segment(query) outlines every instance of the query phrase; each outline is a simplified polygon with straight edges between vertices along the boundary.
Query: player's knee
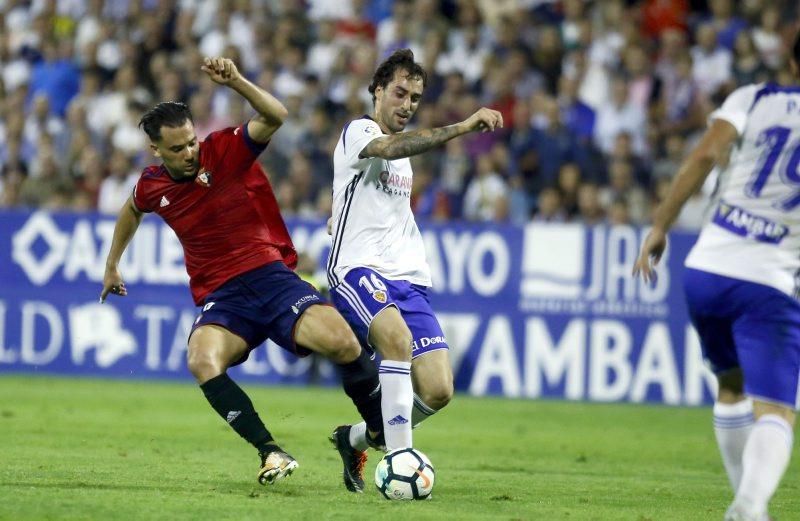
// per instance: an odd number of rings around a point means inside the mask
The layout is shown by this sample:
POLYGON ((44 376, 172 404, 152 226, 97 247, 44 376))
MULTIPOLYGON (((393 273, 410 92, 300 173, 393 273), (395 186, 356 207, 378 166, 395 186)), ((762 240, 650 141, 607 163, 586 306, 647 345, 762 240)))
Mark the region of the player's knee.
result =
POLYGON ((203 383, 220 374, 226 370, 223 364, 209 350, 190 345, 187 354, 187 365, 190 371, 199 383, 203 383))
POLYGON ((326 355, 334 362, 338 364, 349 363, 357 359, 361 351, 361 347, 355 335, 349 327, 350 326, 335 326, 328 330, 326 344, 328 348, 326 355))
POLYGON ((435 410, 439 410, 445 407, 451 400, 453 396, 453 388, 452 383, 442 382, 439 383, 419 392, 420 399, 429 407, 435 410))
POLYGON ((388 335, 380 347, 383 358, 390 360, 411 362, 412 349, 411 345, 413 338, 408 330, 398 330, 388 335))

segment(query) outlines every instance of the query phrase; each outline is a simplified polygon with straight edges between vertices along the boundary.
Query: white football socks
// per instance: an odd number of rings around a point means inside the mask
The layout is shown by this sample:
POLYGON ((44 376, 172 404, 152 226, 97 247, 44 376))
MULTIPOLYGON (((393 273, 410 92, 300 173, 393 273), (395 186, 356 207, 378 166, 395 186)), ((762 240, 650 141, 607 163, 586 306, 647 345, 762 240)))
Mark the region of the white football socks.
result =
POLYGON ((349 434, 349 443, 355 450, 363 451, 367 450, 368 446, 366 435, 367 428, 366 423, 362 421, 360 423, 352 425, 349 434))
MULTIPOLYGON (((436 413, 438 411, 431 408, 422 401, 418 395, 413 395, 414 401, 411 416, 412 427, 415 428, 421 423, 436 413)), ((350 431, 349 438, 350 445, 357 450, 364 451, 368 449, 369 445, 366 436, 367 427, 364 421, 357 424, 353 424, 350 431)))
POLYGON ((792 428, 787 421, 778 415, 767 414, 760 417, 753 427, 745 446, 742 459, 743 471, 740 484, 733 505, 754 516, 766 516, 768 502, 776 490, 790 460, 794 436, 792 428))
POLYGON ((412 382, 410 372, 412 363, 392 360, 382 360, 379 366, 379 378, 381 386, 381 406, 383 421, 385 443, 387 451, 412 446, 411 419, 414 398, 412 382))
POLYGON ((752 402, 749 398, 734 404, 715 403, 713 410, 714 431, 724 466, 734 494, 738 489, 742 473, 742 454, 749 435, 752 429, 754 422, 752 402))

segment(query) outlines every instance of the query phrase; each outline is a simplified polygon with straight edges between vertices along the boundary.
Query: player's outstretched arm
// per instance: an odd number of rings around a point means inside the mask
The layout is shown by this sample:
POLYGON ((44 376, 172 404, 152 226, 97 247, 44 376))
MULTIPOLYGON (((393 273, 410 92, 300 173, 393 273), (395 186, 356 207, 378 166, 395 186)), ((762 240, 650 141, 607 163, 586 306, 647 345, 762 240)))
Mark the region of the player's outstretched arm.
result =
POLYGON ((284 105, 268 92, 256 85, 240 74, 235 64, 231 59, 219 57, 212 58, 206 57, 201 68, 214 82, 229 87, 245 98, 258 114, 248 122, 247 131, 249 136, 257 143, 266 143, 272 135, 282 124, 288 113, 284 105))
POLYGON ((722 119, 715 119, 711 126, 706 132, 700 142, 683 162, 671 184, 668 194, 656 210, 652 229, 643 243, 641 253, 634 266, 633 275, 641 275, 647 282, 654 279, 653 267, 658 263, 666 247, 666 236, 686 202, 702 185, 718 159, 728 152, 731 146, 738 138, 737 129, 730 123, 722 119))
POLYGON ((393 134, 372 140, 359 154, 363 157, 378 157, 389 160, 413 156, 424 152, 456 137, 475 131, 489 132, 503 127, 503 119, 500 112, 486 108, 481 108, 464 121, 444 127, 429 129, 421 129, 393 134))
POLYGON ((109 253, 107 257, 102 289, 99 300, 102 304, 109 293, 126 296, 127 290, 118 267, 119 262, 123 253, 135 234, 144 214, 138 210, 130 197, 126 202, 119 214, 116 224, 109 253))

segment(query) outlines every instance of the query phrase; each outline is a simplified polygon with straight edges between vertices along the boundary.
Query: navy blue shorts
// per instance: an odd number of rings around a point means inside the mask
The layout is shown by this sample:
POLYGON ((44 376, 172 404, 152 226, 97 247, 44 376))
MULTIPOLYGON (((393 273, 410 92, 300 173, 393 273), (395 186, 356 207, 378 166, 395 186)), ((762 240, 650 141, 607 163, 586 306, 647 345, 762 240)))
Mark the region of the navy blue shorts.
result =
MULTIPOLYGON (((200 314, 195 320, 190 336, 198 327, 211 324, 218 325, 244 339, 251 351, 269 338, 283 348, 299 356, 306 356, 312 352, 294 343, 294 326, 305 309, 314 304, 327 304, 313 286, 303 280, 281 262, 274 262, 234 277, 206 297, 200 314)), ((249 352, 232 365, 236 365, 246 361, 249 352)))
POLYGON ((714 373, 719 374, 735 368, 743 370, 745 392, 755 398, 796 408, 800 372, 800 303, 784 293, 769 286, 722 276, 699 270, 687 269, 684 276, 684 285, 691 319, 699 335, 703 352, 714 373))
POLYGON ((331 297, 334 304, 354 330, 362 345, 372 349, 368 342, 369 330, 372 320, 379 312, 389 306, 395 306, 400 312, 412 334, 412 359, 435 350, 448 349, 448 345, 441 327, 432 310, 427 294, 427 288, 407 281, 386 279, 373 270, 366 268, 354 268, 348 272, 340 284, 331 289, 331 297))

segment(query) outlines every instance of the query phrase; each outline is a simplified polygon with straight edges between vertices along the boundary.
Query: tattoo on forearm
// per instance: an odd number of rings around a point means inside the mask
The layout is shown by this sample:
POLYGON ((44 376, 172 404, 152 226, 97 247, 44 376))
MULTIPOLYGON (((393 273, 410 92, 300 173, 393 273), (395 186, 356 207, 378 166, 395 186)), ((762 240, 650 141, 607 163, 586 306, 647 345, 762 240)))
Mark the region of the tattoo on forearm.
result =
POLYGON ((413 131, 394 134, 377 142, 371 143, 367 150, 370 154, 388 159, 394 159, 413 156, 422 153, 459 135, 456 125, 451 125, 444 127, 429 129, 421 129, 413 131))

